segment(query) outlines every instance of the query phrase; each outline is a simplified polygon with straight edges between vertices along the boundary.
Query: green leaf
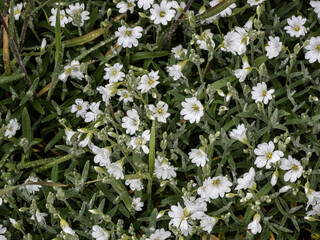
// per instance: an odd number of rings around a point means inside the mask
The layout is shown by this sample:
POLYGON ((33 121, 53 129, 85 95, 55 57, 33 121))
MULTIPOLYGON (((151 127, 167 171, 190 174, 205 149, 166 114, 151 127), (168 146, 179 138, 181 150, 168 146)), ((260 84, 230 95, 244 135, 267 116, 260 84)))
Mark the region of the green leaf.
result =
POLYGON ((25 75, 21 73, 19 74, 14 74, 7 76, 1 76, 0 79, 0 85, 2 85, 13 82, 14 81, 25 77, 25 75))
POLYGON ((81 182, 84 183, 87 181, 88 174, 89 172, 90 162, 88 159, 83 169, 81 176, 81 182))
POLYGON ((59 130, 59 131, 50 141, 46 146, 44 151, 45 153, 53 147, 64 135, 64 130, 60 129, 59 130))
POLYGON ((30 117, 28 112, 26 108, 24 108, 22 112, 22 136, 28 140, 29 142, 30 143, 32 139, 32 131, 30 117))
POLYGON ((134 61, 145 59, 149 59, 163 57, 168 56, 170 53, 167 51, 157 51, 153 52, 138 52, 134 53, 131 57, 131 60, 134 61))
POLYGON ((38 112, 42 115, 46 114, 45 113, 45 112, 39 100, 35 100, 31 102, 32 107, 38 112))
POLYGON ((231 83, 237 79, 235 76, 229 76, 227 77, 222 79, 215 82, 211 84, 215 89, 220 89, 226 86, 228 82, 232 82, 231 83))

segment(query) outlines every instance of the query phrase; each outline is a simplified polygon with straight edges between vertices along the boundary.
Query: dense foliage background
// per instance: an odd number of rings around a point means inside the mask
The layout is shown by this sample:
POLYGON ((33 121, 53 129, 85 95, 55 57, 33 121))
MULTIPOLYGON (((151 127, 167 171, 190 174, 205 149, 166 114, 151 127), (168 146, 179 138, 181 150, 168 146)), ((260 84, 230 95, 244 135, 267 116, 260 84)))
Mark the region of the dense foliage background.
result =
MULTIPOLYGON (((1 13, 8 28, 9 35, 1 23, 0 100, 0 226, 0 239, 85 239, 130 239, 156 239, 152 234, 159 228, 171 232, 170 239, 320 239, 318 217, 320 213, 319 180, 320 154, 319 61, 310 63, 306 57, 309 40, 320 35, 319 20, 316 8, 311 6, 309 1, 264 1, 252 6, 245 0, 235 1, 236 6, 228 16, 202 21, 195 15, 209 9, 214 1, 194 1, 180 23, 164 43, 164 38, 176 20, 172 18, 166 25, 154 23, 149 10, 135 6, 132 11, 119 12, 118 1, 73 1, 33 0, 25 1, 19 19, 15 19, 16 14, 7 14, 10 7, 12 12, 19 2, 1 0, 0 5, 1 13), (258 144, 274 142, 275 150, 282 152, 285 159, 292 155, 304 169, 296 181, 284 181, 284 175, 288 172, 282 168, 279 158, 270 168, 256 166, 258 144), (90 18, 77 26, 69 21, 63 28, 60 21, 51 26, 52 9, 60 8, 60 12, 79 2, 84 4, 90 18), (232 186, 218 197, 209 197, 205 203, 201 200, 195 204, 188 203, 204 197, 199 192, 206 179, 225 175, 232 186), (237 27, 243 27, 249 21, 253 26, 246 29, 241 44, 246 45, 242 53, 228 51, 225 36, 237 27), (124 47, 114 33, 122 26, 142 28, 138 46, 124 47), (183 102, 192 97, 196 98, 204 109, 202 119, 192 121, 182 114, 183 102), (284 29, 292 15, 306 18, 306 34, 298 37, 291 36, 284 29), (92 106, 86 111, 96 115, 90 120, 75 114, 78 110, 71 110, 77 98, 90 104, 100 102, 99 111, 92 106), (275 89, 268 102, 254 101, 252 92, 258 83, 266 83, 268 90, 275 89), (96 89, 112 82, 105 71, 117 63, 123 65, 121 70, 125 76, 107 89, 96 89), (145 92, 138 88, 143 76, 158 70, 159 84, 145 92), (255 168, 256 187, 239 190, 235 188, 251 167, 255 168), (157 104, 160 100, 168 104, 168 116, 164 122, 156 118, 148 104, 157 104), (124 125, 124 119, 132 109, 136 110, 140 123, 132 135, 124 125), (274 58, 267 57, 269 36, 278 37, 282 44, 279 54, 274 58), (208 158, 201 164, 191 160, 190 151, 201 148, 208 158), (243 123, 247 140, 239 142, 229 133, 243 123), (240 82, 234 71, 242 68, 245 61, 249 64, 245 80, 240 82), (200 219, 190 215, 205 212, 215 224, 200 223, 200 219), (9 121, 16 118, 19 127, 13 136, 8 135, 9 121), (183 208, 179 226, 172 221, 176 206, 183 208), (74 60, 79 61, 77 72, 81 77, 72 77, 70 63, 74 60), (149 129, 149 139, 140 139, 140 150, 132 139, 140 136, 149 129), (247 226, 255 219, 263 228, 256 233, 247 226), (120 90, 127 90, 133 101, 119 100, 120 90), (101 226, 108 234, 98 238, 94 226, 101 226), (169 67, 175 65, 182 67, 181 75, 174 79, 179 70, 170 73, 169 67), (178 56, 171 50, 181 44, 186 51, 178 56), (162 164, 167 164, 168 169, 156 175, 154 171, 162 164), (140 179, 135 188, 129 186, 128 179, 140 179), (111 163, 120 165, 120 170, 111 170, 111 163), (186 225, 187 235, 180 225, 184 220, 186 225), (202 40, 207 49, 200 47, 198 40, 202 40), (210 30, 213 35, 204 35, 205 30, 210 30), (143 204, 139 211, 137 197, 143 204), (70 76, 61 82, 63 73, 70 76), (253 197, 244 200, 248 191, 253 197), (40 48, 44 38, 47 44, 40 48), (26 180, 38 184, 26 184, 26 180), (194 209, 197 203, 202 209, 194 209), (47 213, 38 219, 39 213, 47 213), (68 225, 72 230, 65 230, 68 225)), ((177 19, 185 5, 181 5, 174 13, 177 19)))

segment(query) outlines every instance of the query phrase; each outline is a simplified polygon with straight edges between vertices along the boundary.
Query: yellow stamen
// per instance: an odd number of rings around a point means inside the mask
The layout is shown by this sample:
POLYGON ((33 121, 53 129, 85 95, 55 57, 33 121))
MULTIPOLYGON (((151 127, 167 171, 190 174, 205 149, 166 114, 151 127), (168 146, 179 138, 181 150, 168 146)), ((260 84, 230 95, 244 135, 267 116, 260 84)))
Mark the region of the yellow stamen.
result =
POLYGON ((272 158, 273 154, 274 153, 270 152, 269 153, 268 152, 266 156, 268 160, 272 158))

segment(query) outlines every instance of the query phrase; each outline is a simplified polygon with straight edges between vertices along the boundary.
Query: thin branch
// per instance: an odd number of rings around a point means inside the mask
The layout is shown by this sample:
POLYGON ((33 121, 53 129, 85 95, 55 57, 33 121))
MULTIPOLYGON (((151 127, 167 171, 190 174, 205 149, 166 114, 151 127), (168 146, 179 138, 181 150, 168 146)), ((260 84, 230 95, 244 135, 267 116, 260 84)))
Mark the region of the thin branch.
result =
POLYGON ((24 73, 26 82, 29 87, 32 85, 31 81, 23 64, 18 48, 16 44, 12 38, 12 36, 10 36, 8 27, 6 23, 2 14, 1 12, 0 14, 0 20, 10 40, 10 44, 13 50, 15 56, 19 65, 19 66, 23 73, 24 73))
MULTIPOLYGON (((10 0, 6 0, 4 4, 3 14, 6 15, 8 11, 10 2, 10 0)), ((0 36, 2 36, 3 28, 1 25, 0 32, 0 36)), ((1 46, 3 40, 1 37, 0 40, 0 44, 1 46)))
POLYGON ((25 14, 26 14, 25 17, 23 26, 21 32, 20 37, 20 41, 19 48, 20 52, 22 51, 22 47, 25 39, 25 35, 27 30, 28 23, 30 15, 31 6, 32 2, 32 0, 28 0, 28 1, 25 14))
MULTIPOLYGON (((177 20, 174 23, 171 27, 169 31, 165 36, 163 40, 163 44, 164 46, 170 36, 172 35, 178 26, 181 21, 181 20, 184 15, 184 14, 185 13, 181 13, 177 20)), ((195 0, 189 0, 187 4, 184 9, 184 12, 187 12, 188 10, 191 6, 194 1, 195 0)))

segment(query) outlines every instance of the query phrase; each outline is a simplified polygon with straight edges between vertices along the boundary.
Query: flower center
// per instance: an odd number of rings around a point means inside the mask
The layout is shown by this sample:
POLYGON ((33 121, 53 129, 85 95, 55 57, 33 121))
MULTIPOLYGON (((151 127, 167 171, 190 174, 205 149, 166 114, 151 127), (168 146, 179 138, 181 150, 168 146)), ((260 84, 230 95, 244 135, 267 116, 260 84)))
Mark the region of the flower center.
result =
POLYGON ((218 186, 220 183, 220 179, 217 179, 213 181, 212 184, 216 186, 218 186))
POLYGON ((267 91, 265 89, 262 94, 264 97, 267 95, 267 91))
POLYGON ((272 158, 273 154, 272 152, 268 152, 266 155, 267 159, 270 160, 272 158))
POLYGON ((320 44, 316 46, 316 50, 320 52, 320 44))
POLYGON ((162 108, 158 108, 157 111, 158 114, 162 114, 163 113, 163 109, 162 108))
POLYGON ((133 4, 131 3, 127 3, 128 8, 133 7, 133 4))
POLYGON ((123 96, 123 98, 128 98, 129 97, 127 93, 124 93, 123 96))
POLYGON ((154 80, 150 78, 149 79, 148 84, 151 85, 154 83, 154 80))
POLYGON ((79 104, 77 108, 79 109, 77 110, 82 110, 82 106, 80 105, 79 104))
POLYGON ((299 167, 295 164, 293 164, 291 168, 293 171, 298 171, 299 169, 299 167))
POLYGON ((60 14, 60 19, 63 20, 65 16, 63 15, 65 14, 60 14))
POLYGON ((139 146, 143 145, 143 139, 141 138, 139 138, 137 142, 137 145, 141 145, 139 146))
POLYGON ((194 111, 199 111, 200 109, 200 107, 196 104, 194 104, 192 108, 193 108, 194 111))
POLYGON ((111 74, 114 76, 116 76, 118 72, 117 71, 115 68, 114 71, 113 69, 111 74))
POLYGON ((14 13, 14 15, 17 15, 21 13, 21 12, 18 8, 14 13))
POLYGON ((132 36, 132 31, 131 30, 127 30, 125 33, 125 36, 130 36, 128 37, 132 36))
POLYGON ((294 29, 295 31, 299 31, 300 29, 299 25, 298 27, 297 25, 294 29))
POLYGON ((162 18, 164 18, 166 14, 164 11, 160 11, 159 16, 162 18))

